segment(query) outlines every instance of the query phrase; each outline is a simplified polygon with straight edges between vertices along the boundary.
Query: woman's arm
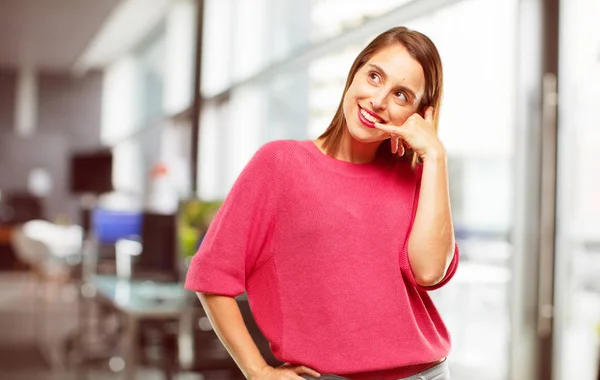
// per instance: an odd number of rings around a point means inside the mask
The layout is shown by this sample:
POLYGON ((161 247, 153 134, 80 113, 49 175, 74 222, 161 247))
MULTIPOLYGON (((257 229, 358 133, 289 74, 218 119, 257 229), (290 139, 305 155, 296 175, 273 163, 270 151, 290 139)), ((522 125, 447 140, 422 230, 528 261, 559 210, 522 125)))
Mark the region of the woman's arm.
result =
POLYGON ((217 335, 246 378, 250 378, 261 371, 264 367, 268 366, 250 335, 246 326, 235 298, 226 296, 213 295, 198 293, 198 296, 211 323, 217 335))
POLYGON ((317 377, 321 376, 317 372, 302 366, 293 366, 287 365, 276 368, 269 366, 264 359, 252 338, 245 324, 235 298, 226 296, 197 293, 200 300, 216 334, 247 379, 265 380, 286 379, 304 379, 298 375, 304 373, 317 377))
POLYGON ((435 152, 430 151, 423 161, 422 176, 417 210, 408 244, 408 254, 412 271, 418 284, 424 286, 433 286, 442 280, 453 257, 455 247, 454 232, 450 205, 447 169, 447 159, 444 150, 435 152))
MULTIPOLYGON (((390 134, 392 139, 401 138, 403 142, 414 150, 423 162, 422 175, 417 209, 408 243, 408 256, 411 269, 418 284, 422 286, 432 286, 438 283, 444 278, 446 271, 452 260, 455 248, 453 224, 450 207, 446 152, 433 125, 433 108, 429 107, 426 111, 424 119, 417 113, 410 116, 401 127, 376 123, 377 128, 390 134)), ((398 153, 395 148, 392 143, 392 153, 398 153)), ((403 155, 404 149, 398 154, 403 155)))

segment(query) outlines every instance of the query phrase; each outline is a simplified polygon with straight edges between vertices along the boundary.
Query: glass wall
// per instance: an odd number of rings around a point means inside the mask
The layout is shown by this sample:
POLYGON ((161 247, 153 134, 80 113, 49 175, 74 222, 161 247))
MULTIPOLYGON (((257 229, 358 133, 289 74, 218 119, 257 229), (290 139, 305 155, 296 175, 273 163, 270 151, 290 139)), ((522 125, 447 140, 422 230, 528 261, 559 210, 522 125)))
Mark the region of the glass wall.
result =
POLYGON ((451 195, 456 236, 461 248, 461 263, 454 280, 435 294, 435 299, 453 335, 453 353, 451 357, 453 376, 459 379, 477 379, 485 372, 485 379, 506 379, 509 365, 508 352, 510 348, 509 287, 513 247, 510 238, 512 220, 514 177, 515 102, 516 18, 516 1, 466 0, 411 22, 407 26, 422 31, 431 37, 438 47, 444 63, 445 92, 440 121, 440 135, 448 151, 451 187, 451 195))
POLYGON ((191 163, 190 145, 191 121, 182 114, 192 106, 193 94, 197 7, 195 0, 173 0, 149 34, 141 38, 132 49, 106 68, 105 73, 102 118, 102 140, 104 144, 113 148, 115 169, 113 179, 114 186, 117 192, 144 199, 144 207, 149 207, 160 197, 172 210, 177 204, 176 198, 189 196, 191 185, 189 178, 191 163), (169 193, 160 195, 152 194, 157 166, 167 173, 169 193))
POLYGON ((394 25, 405 25, 427 34, 439 48, 444 63, 445 91, 440 123, 440 134, 449 154, 452 202, 457 237, 462 250, 462 261, 455 279, 448 286, 432 294, 451 331, 454 341, 451 363, 456 379, 480 379, 480 374, 486 373, 486 379, 507 379, 510 326, 508 310, 512 249, 510 238, 513 214, 515 132, 516 0, 467 0, 452 2, 407 20, 403 6, 412 6, 411 1, 342 1, 327 0, 281 2, 268 0, 246 1, 207 0, 205 12, 202 95, 205 100, 201 117, 199 195, 203 198, 222 198, 254 152, 265 142, 277 139, 314 139, 326 129, 339 103, 349 68, 357 53, 377 34, 394 25), (247 16, 243 21, 239 19, 240 12, 247 16), (345 38, 351 31, 355 37, 345 38), (274 23, 264 23, 265 17, 274 23))
MULTIPOLYGON (((328 55, 321 54, 297 63, 299 57, 325 41, 335 38, 383 13, 409 1, 403 0, 384 0, 369 2, 369 6, 357 1, 345 2, 326 0, 296 0, 283 2, 275 0, 206 0, 203 30, 204 35, 202 65, 201 94, 204 99, 199 147, 200 153, 198 195, 203 198, 222 198, 254 152, 265 142, 277 139, 304 139, 318 135, 325 129, 332 115, 331 105, 338 102, 341 91, 339 87, 340 77, 345 77, 353 56, 347 65, 330 67, 333 72, 330 78, 325 78, 322 72, 314 67, 323 66, 322 60, 328 55), (210 157, 215 141, 207 140, 209 136, 218 139, 219 160, 203 160, 202 157, 210 157), (224 108, 237 110, 227 116, 215 110, 224 108), (218 171, 225 179, 209 176, 218 171), (215 111, 221 116, 214 119, 215 111)), ((356 52, 366 38, 352 44, 356 52)))
POLYGON ((600 97, 600 63, 599 59, 600 37, 596 27, 596 16, 600 11, 600 2, 591 0, 572 0, 562 3, 561 14, 559 104, 559 147, 557 239, 557 248, 555 278, 556 310, 555 318, 556 340, 554 356, 555 370, 555 380, 573 379, 596 380, 600 369, 600 178, 600 160, 597 155, 600 144, 600 109, 597 104, 600 97))
POLYGON ((350 29, 355 28, 363 24, 370 19, 374 19, 387 13, 398 7, 415 0, 390 0, 354 1, 350 2, 343 0, 312 0, 310 12, 310 40, 313 42, 319 42, 328 38, 335 37, 342 34, 350 29))

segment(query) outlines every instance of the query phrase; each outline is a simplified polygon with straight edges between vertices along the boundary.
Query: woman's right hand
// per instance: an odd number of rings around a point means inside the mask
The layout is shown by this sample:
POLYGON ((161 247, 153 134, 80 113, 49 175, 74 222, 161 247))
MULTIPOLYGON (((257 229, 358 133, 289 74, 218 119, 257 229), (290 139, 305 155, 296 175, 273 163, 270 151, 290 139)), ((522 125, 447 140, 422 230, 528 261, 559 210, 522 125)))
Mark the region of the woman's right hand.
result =
POLYGON ((288 364, 284 364, 284 365, 277 367, 266 366, 254 375, 249 377, 249 380, 303 380, 305 379, 298 375, 302 374, 306 374, 316 378, 320 377, 320 374, 314 370, 304 366, 297 366, 288 364))

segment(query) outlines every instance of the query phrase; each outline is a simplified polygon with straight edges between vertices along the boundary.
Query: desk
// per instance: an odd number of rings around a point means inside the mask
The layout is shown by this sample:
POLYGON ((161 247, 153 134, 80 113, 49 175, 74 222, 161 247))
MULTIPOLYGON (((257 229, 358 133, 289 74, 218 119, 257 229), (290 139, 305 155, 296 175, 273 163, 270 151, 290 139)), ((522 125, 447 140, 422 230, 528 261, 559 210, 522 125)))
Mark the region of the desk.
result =
POLYGON ((135 280, 119 279, 113 276, 105 276, 95 275, 90 279, 93 285, 100 296, 110 303, 115 308, 125 313, 141 318, 159 319, 176 317, 186 309, 189 292, 185 290, 182 283, 174 283, 156 282, 148 280, 135 280))
POLYGON ((163 283, 146 280, 135 280, 119 279, 113 276, 100 276, 96 275, 90 277, 90 282, 96 291, 96 299, 108 305, 126 318, 125 334, 122 338, 122 346, 125 363, 124 379, 134 380, 138 363, 136 341, 140 321, 149 319, 156 320, 181 319, 191 307, 188 302, 190 293, 186 291, 181 283, 163 283))

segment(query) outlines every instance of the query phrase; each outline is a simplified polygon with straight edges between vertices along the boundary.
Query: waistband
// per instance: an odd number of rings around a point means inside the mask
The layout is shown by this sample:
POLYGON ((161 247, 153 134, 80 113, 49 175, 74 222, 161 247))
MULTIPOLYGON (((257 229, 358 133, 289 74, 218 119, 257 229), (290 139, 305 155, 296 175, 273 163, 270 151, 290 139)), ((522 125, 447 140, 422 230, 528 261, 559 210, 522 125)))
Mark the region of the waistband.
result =
MULTIPOLYGON (((407 377, 395 379, 396 380, 450 380, 450 373, 448 364, 446 359, 444 361, 417 374, 407 377)), ((300 376, 308 380, 352 380, 348 378, 335 375, 325 374, 318 378, 317 378, 304 374, 300 376)), ((381 379, 375 378, 371 380, 379 380, 381 379)))
POLYGON ((450 380, 450 373, 448 364, 446 359, 444 361, 431 368, 427 369, 423 371, 418 374, 408 377, 399 380, 450 380))

